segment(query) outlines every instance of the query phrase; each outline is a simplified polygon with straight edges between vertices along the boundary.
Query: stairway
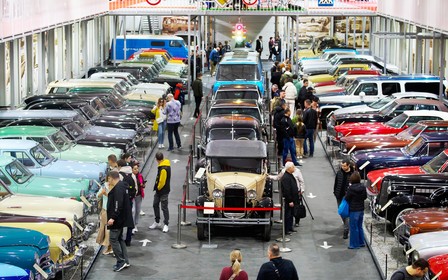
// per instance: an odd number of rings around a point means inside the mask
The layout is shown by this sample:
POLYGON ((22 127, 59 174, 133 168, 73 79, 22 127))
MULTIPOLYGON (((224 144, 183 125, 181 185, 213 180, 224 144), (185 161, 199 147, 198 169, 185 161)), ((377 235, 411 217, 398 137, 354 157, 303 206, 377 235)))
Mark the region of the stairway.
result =
POLYGON ((159 17, 155 16, 142 16, 141 18, 140 31, 139 29, 140 34, 161 34, 160 24, 160 20, 159 17))

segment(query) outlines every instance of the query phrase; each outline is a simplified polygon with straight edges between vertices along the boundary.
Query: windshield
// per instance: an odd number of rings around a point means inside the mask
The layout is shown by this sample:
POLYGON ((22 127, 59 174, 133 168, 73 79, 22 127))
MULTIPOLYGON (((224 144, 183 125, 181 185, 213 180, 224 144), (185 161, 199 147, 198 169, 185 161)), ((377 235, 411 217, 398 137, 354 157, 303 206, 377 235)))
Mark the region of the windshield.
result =
POLYGON ((139 83, 139 81, 132 75, 128 75, 127 77, 132 84, 134 85, 138 85, 139 83))
POLYGON ((437 173, 447 161, 448 160, 448 156, 444 153, 446 152, 442 152, 433 159, 421 167, 427 173, 437 173))
POLYGON ((83 106, 79 109, 90 119, 92 119, 98 116, 99 114, 99 112, 95 110, 92 106, 88 105, 84 106, 83 106))
POLYGON ((69 149, 72 145, 72 144, 68 138, 62 133, 59 131, 54 134, 50 136, 50 138, 51 140, 58 149, 60 151, 65 151, 69 149))
POLYGON ((425 142, 422 137, 418 137, 420 138, 417 138, 412 142, 403 148, 404 152, 409 155, 414 155, 424 146, 425 142))
POLYGON ((79 114, 77 114, 74 119, 74 120, 80 127, 84 129, 88 129, 88 128, 90 125, 89 121, 86 118, 79 114))
POLYGON ((258 100, 258 92, 256 91, 220 91, 218 90, 216 94, 216 99, 232 99, 230 100, 239 99, 245 99, 258 100))
POLYGON ((40 165, 45 166, 52 162, 54 159, 49 152, 44 149, 41 145, 38 145, 30 150, 31 155, 40 165))
POLYGON ((259 111, 255 108, 245 108, 241 107, 243 108, 211 108, 209 113, 209 117, 211 117, 219 115, 233 115, 237 114, 242 115, 248 115, 253 117, 257 119, 261 122, 261 117, 259 111))
POLYGON ((347 89, 347 93, 348 95, 352 95, 355 90, 358 86, 359 85, 359 81, 357 80, 355 80, 347 89))
POLYGON ((395 102, 391 102, 390 104, 386 106, 382 109, 380 110, 379 114, 382 115, 387 116, 392 114, 397 106, 397 103, 395 102))
POLYGON ((241 172, 257 174, 262 174, 262 160, 258 159, 244 158, 245 159, 237 158, 211 158, 211 173, 224 172, 241 172))
POLYGON ((392 96, 387 96, 372 103, 368 105, 370 108, 378 110, 382 108, 382 107, 386 105, 390 102, 396 99, 392 96))
POLYGON ((409 127, 398 134, 396 136, 402 139, 411 139, 417 136, 426 129, 426 126, 420 125, 421 124, 416 124, 414 125, 409 127))
POLYGON ((77 124, 74 122, 72 122, 63 126, 67 133, 75 140, 80 139, 81 136, 85 134, 84 130, 77 124))
POLYGON ((29 180, 33 175, 24 165, 17 160, 14 160, 14 161, 7 165, 5 168, 6 171, 9 175, 16 183, 21 184, 22 184, 29 180))
POLYGON ((336 73, 338 69, 338 67, 336 66, 334 67, 333 67, 328 70, 328 74, 332 76, 334 76, 336 73))
POLYGON ((260 77, 258 71, 257 65, 250 64, 246 64, 230 65, 223 64, 219 66, 218 72, 216 76, 216 81, 234 81, 239 80, 252 81, 256 81, 260 80, 260 77))
POLYGON ((92 104, 93 108, 98 111, 101 112, 103 112, 107 110, 107 107, 102 100, 98 98, 94 98, 92 104))
POLYGON ((336 81, 336 85, 338 86, 342 86, 344 85, 346 81, 346 77, 345 73, 339 77, 336 81))
POLYGON ((391 126, 389 127, 399 128, 403 127, 408 118, 409 117, 405 114, 400 114, 400 115, 387 122, 386 121, 386 125, 391 126))
POLYGON ((257 137, 256 132, 254 129, 244 128, 218 128, 216 129, 212 129, 209 133, 209 138, 207 142, 214 140, 257 140, 257 137))

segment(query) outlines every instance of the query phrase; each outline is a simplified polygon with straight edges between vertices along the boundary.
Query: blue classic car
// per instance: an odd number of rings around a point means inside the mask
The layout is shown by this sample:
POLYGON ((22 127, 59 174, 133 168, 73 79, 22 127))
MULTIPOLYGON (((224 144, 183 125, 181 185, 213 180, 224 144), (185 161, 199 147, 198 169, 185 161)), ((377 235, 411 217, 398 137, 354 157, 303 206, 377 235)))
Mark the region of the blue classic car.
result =
POLYGON ((106 163, 81 162, 79 161, 61 160, 53 157, 43 146, 36 142, 31 140, 0 140, 0 156, 11 156, 16 158, 30 170, 34 174, 38 176, 42 176, 64 178, 79 178, 95 180, 99 182, 104 181, 107 167, 106 163))
POLYGON ((12 265, 1 263, 0 264, 0 279, 5 280, 24 280, 35 279, 32 277, 34 277, 32 273, 28 270, 12 265))
POLYGON ((0 263, 10 264, 33 272, 37 279, 39 279, 39 272, 34 268, 34 264, 37 264, 48 276, 48 278, 52 278, 55 276, 54 269, 54 264, 50 258, 49 244, 50 242, 47 236, 37 231, 17 228, 5 227, 0 227, 0 263))
POLYGON ((405 166, 412 166, 423 165, 436 156, 448 148, 448 135, 447 131, 442 133, 423 134, 405 147, 394 149, 370 150, 363 150, 355 152, 351 155, 351 159, 363 177, 370 171, 378 169, 405 166))

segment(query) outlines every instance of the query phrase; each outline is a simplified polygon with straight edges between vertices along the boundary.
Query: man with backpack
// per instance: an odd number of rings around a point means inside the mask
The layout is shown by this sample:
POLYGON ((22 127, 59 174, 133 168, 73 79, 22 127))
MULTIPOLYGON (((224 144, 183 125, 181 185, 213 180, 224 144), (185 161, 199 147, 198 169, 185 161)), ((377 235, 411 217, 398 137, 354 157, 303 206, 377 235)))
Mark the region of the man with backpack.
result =
MULTIPOLYGON (((134 175, 132 171, 132 167, 128 165, 126 161, 122 159, 118 160, 117 164, 119 173, 120 181, 122 181, 127 189, 129 197, 131 208, 132 209, 133 202, 137 192, 136 184, 137 180, 134 175)), ((128 227, 127 230, 126 237, 125 241, 127 247, 131 245, 132 233, 133 227, 128 227)))
POLYGON ((167 233, 169 230, 168 226, 169 222, 168 196, 170 191, 170 184, 171 172, 170 161, 167 159, 165 159, 163 153, 157 152, 155 157, 158 164, 158 171, 154 187, 154 192, 155 190, 153 205, 155 218, 155 222, 148 228, 151 229, 162 228, 162 223, 160 223, 160 203, 164 217, 163 232, 167 233))

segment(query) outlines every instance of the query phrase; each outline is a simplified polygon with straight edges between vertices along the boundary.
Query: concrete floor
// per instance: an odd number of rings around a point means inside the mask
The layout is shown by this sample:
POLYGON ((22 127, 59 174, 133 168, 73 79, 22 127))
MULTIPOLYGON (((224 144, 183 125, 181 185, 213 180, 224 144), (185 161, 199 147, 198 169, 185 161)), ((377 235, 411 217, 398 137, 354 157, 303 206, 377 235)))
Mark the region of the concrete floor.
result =
MULTIPOLYGON (((218 232, 213 231, 211 243, 219 246, 215 249, 205 249, 201 246, 208 243, 196 240, 195 210, 187 210, 187 221, 192 222, 192 226, 182 227, 182 242, 187 245, 187 249, 172 249, 171 245, 176 243, 177 231, 177 206, 182 197, 182 187, 185 177, 185 169, 188 159, 188 146, 190 142, 192 126, 195 120, 191 118, 193 105, 184 107, 183 125, 181 132, 183 150, 165 153, 172 163, 171 193, 169 198, 170 220, 170 232, 164 233, 160 230, 149 230, 148 226, 154 221, 152 206, 153 196, 152 190, 157 170, 153 154, 147 165, 147 181, 146 196, 143 202, 143 210, 147 213, 142 218, 138 227, 140 231, 133 237, 132 246, 128 248, 131 267, 117 273, 111 271, 116 259, 109 256, 100 255, 87 279, 218 279, 222 268, 229 265, 229 252, 236 247, 242 250, 243 258, 242 268, 248 273, 250 279, 256 279, 259 268, 267 260, 266 253, 269 242, 261 242, 261 237, 250 229, 225 229, 218 232), (138 241, 148 239, 152 241, 145 247, 138 241)), ((283 257, 293 261, 299 273, 300 279, 333 279, 337 280, 360 279, 376 280, 381 279, 375 267, 369 251, 365 248, 358 250, 347 250, 348 241, 342 239, 342 223, 337 213, 336 202, 332 194, 334 175, 328 162, 320 142, 316 142, 315 158, 305 159, 302 169, 306 185, 306 197, 312 193, 315 198, 306 198, 315 220, 311 220, 310 215, 301 221, 298 232, 290 236, 291 241, 285 244, 293 252, 283 253, 283 257), (328 249, 320 247, 325 242, 332 247, 328 249)), ((272 241, 281 236, 281 226, 275 223, 272 232, 272 241)), ((197 197, 197 190, 193 185, 190 189, 190 199, 197 197)), ((203 79, 209 88, 211 84, 209 76, 203 79)), ((274 220, 278 220, 279 212, 274 215, 274 220)), ((279 200, 276 193, 274 199, 279 200)))

